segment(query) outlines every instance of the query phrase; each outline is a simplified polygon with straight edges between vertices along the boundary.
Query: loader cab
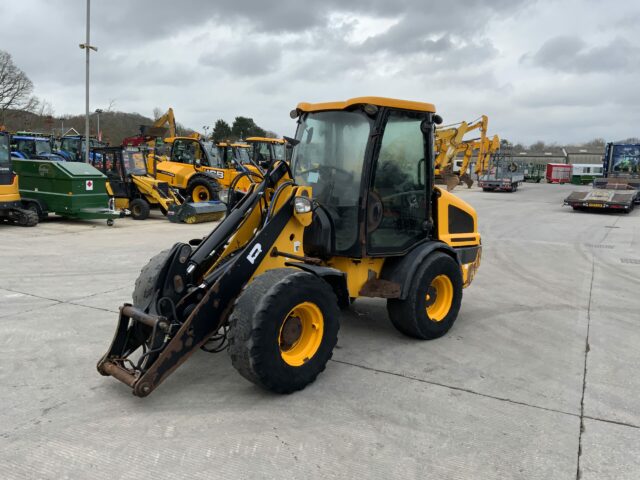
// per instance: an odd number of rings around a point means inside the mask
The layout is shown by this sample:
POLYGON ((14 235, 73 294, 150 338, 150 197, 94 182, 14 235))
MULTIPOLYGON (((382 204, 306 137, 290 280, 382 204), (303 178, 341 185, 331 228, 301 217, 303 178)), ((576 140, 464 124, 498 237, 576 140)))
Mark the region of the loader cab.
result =
POLYGON ((129 198, 132 190, 132 184, 131 176, 134 175, 142 176, 148 173, 145 160, 146 156, 144 150, 135 148, 109 147, 92 149, 92 154, 91 164, 106 176, 113 196, 118 197, 129 198))
POLYGON ((178 137, 173 139, 171 143, 170 161, 180 163, 191 165, 198 167, 202 166, 206 167, 213 166, 210 158, 204 146, 198 139, 192 138, 182 138, 178 137))
POLYGON ((254 163, 264 169, 277 160, 289 161, 290 159, 286 157, 285 141, 281 139, 262 137, 250 137, 245 140, 251 145, 251 155, 254 163))
POLYGON ((434 221, 432 205, 433 175, 433 133, 435 120, 439 120, 432 105, 427 104, 366 97, 343 102, 324 104, 300 104, 292 114, 299 118, 292 160, 292 171, 297 184, 311 186, 313 196, 319 206, 315 211, 314 222, 305 234, 305 252, 308 244, 316 254, 346 256, 353 257, 402 255, 418 243, 432 237, 434 221), (326 225, 331 224, 334 238, 329 239, 317 237, 327 231, 326 225))

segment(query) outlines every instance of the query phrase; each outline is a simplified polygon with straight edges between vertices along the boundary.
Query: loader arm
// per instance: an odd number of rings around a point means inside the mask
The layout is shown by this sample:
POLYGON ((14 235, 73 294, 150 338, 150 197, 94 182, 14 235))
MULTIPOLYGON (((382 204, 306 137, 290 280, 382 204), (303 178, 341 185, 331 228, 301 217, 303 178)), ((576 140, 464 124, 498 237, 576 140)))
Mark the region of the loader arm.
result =
POLYGON ((489 165, 489 161, 492 155, 498 151, 500 147, 500 139, 498 135, 494 135, 490 140, 486 138, 484 143, 483 154, 478 156, 478 160, 474 172, 478 175, 483 175, 487 170, 489 165))
POLYGON ((150 204, 158 204, 167 211, 174 205, 180 205, 180 201, 173 191, 169 188, 167 194, 158 188, 158 181, 149 176, 141 175, 131 175, 131 179, 136 186, 139 192, 144 195, 150 204))
POLYGON ((197 349, 206 343, 225 323, 234 301, 255 274, 265 269, 273 246, 294 216, 293 201, 300 188, 310 194, 309 187, 297 187, 291 180, 287 165, 280 161, 278 168, 271 168, 262 182, 253 186, 246 196, 238 203, 223 222, 204 239, 192 253, 190 245, 179 243, 175 245, 162 269, 155 287, 155 292, 148 305, 125 305, 121 307, 118 327, 110 348, 99 362, 97 367, 100 374, 113 376, 131 387, 135 396, 147 396, 197 349), (135 359, 136 352, 141 354, 135 359))

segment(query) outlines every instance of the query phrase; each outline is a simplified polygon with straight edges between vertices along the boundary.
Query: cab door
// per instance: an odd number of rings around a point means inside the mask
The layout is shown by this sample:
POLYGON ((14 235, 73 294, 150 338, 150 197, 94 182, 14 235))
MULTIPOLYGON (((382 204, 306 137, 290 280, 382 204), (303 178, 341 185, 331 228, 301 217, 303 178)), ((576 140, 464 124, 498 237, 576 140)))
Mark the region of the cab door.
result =
POLYGON ((388 114, 382 137, 377 147, 377 157, 373 162, 367 198, 366 219, 365 218, 367 252, 371 255, 391 255, 404 253, 417 243, 427 238, 427 221, 429 196, 427 194, 429 172, 427 168, 431 163, 425 160, 425 137, 421 129, 421 124, 427 117, 424 113, 392 110, 388 114))

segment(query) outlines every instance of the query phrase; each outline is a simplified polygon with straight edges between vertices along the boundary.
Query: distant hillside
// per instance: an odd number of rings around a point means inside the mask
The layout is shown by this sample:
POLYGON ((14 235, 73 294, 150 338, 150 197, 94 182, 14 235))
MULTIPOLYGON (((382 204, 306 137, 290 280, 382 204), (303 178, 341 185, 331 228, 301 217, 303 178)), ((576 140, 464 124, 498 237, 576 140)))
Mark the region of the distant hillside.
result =
MULTIPOLYGON (((6 111, 5 116, 5 127, 10 131, 25 130, 46 133, 52 133, 57 136, 72 128, 84 135, 85 119, 83 115, 54 117, 21 111, 6 111)), ((139 125, 149 125, 153 124, 153 119, 136 113, 130 113, 111 111, 100 113, 100 127, 103 139, 113 145, 121 144, 123 138, 139 133, 139 125)), ((97 116, 94 112, 90 117, 90 123, 91 135, 97 135, 97 116)), ((177 124, 178 134, 186 134, 194 131, 177 124)))

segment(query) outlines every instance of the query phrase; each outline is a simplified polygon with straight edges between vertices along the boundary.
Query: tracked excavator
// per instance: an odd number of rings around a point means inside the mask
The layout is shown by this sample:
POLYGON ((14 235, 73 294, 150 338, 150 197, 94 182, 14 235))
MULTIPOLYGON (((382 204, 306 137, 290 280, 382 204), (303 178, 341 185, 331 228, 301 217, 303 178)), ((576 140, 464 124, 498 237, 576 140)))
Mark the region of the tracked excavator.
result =
POLYGON ((470 285, 480 265, 481 243, 476 212, 469 204, 433 184, 434 129, 441 120, 432 104, 377 97, 361 97, 339 102, 300 103, 290 114, 298 122, 291 166, 282 161, 273 162, 215 229, 205 237, 178 244, 156 256, 143 268, 133 293, 133 302, 122 305, 113 342, 97 365, 99 373, 125 383, 138 397, 148 396, 198 349, 214 352, 227 351, 235 368, 249 381, 273 392, 288 393, 305 388, 324 370, 336 344, 341 309, 360 297, 386 298, 389 319, 401 333, 419 339, 435 339, 449 332, 459 313, 463 288, 470 285))
POLYGON ((12 167, 10 147, 10 135, 6 132, 0 129, 0 221, 15 223, 22 226, 35 226, 38 222, 38 214, 34 211, 23 208, 19 191, 18 177, 14 172, 12 167))

